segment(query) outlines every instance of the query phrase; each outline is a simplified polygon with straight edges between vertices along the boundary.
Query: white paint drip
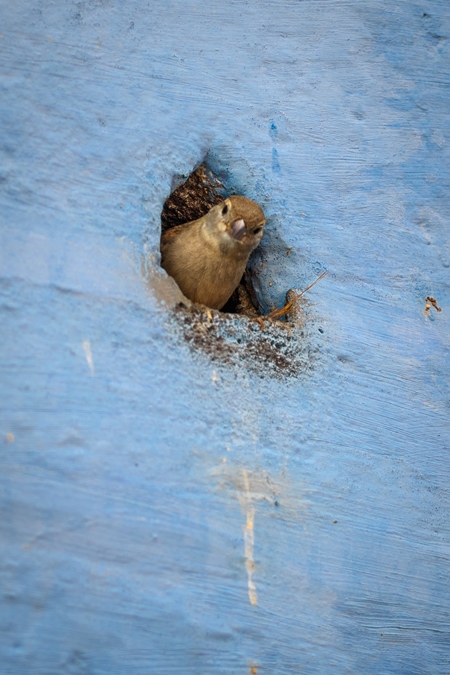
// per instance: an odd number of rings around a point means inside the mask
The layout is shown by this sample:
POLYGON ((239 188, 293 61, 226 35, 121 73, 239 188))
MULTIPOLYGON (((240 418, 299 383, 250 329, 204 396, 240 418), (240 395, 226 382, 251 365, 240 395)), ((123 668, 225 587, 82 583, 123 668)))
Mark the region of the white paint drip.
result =
POLYGON ((90 374, 93 376, 95 373, 94 363, 93 358, 91 347, 90 340, 83 340, 82 344, 86 359, 88 365, 90 370, 90 374))
POLYGON ((258 601, 256 587, 253 581, 254 563, 254 520, 255 510, 251 500, 249 482, 247 473, 244 469, 242 473, 244 481, 245 490, 245 494, 240 496, 240 500, 246 516, 246 523, 243 527, 244 539, 245 565, 248 577, 248 594, 251 605, 257 605, 258 601))

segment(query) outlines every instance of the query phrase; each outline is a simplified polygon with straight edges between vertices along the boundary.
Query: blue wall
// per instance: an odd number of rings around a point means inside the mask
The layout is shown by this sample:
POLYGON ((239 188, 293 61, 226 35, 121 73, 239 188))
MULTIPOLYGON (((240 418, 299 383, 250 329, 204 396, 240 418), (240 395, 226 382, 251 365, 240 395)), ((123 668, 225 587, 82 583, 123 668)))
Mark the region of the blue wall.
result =
POLYGON ((3 3, 0 42, 2 115, 0 269, 2 351, 0 355, 1 567, 0 642, 2 673, 18 675, 157 674, 437 674, 450 672, 449 495, 450 194, 449 183, 450 4, 446 0, 345 2, 337 0, 162 1, 32 1, 3 3), (288 287, 304 287, 325 267, 329 276, 310 291, 312 368, 286 380, 223 364, 191 349, 170 319, 176 291, 157 265, 161 207, 176 175, 187 174, 207 155, 236 190, 259 201, 269 216, 261 278, 271 302, 280 303, 288 287), (428 295, 434 296, 442 310, 423 313, 428 295), (148 280, 142 275, 141 255, 147 259, 148 280))

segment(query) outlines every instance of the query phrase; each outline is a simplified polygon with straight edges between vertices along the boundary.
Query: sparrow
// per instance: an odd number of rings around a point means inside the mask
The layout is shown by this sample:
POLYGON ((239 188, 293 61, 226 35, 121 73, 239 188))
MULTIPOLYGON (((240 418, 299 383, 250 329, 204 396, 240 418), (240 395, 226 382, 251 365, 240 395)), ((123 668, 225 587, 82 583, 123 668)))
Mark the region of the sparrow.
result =
POLYGON ((265 219, 264 213, 257 203, 243 196, 232 196, 212 207, 207 214, 198 219, 172 228, 161 236, 161 265, 170 276, 174 279, 185 296, 195 303, 199 303, 213 309, 222 309, 240 283, 251 252, 258 246, 264 233, 265 219))

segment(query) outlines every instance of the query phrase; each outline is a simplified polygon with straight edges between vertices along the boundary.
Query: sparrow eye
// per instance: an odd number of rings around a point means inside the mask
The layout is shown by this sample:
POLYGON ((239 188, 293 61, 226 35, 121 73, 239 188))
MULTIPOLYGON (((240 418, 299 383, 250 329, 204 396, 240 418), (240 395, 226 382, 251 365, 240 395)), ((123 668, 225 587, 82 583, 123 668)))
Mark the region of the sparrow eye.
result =
POLYGON ((259 227, 258 227, 253 230, 253 234, 257 234, 264 228, 261 226, 259 227))
POLYGON ((226 215, 228 212, 229 208, 227 204, 226 203, 222 210, 222 215, 226 215))

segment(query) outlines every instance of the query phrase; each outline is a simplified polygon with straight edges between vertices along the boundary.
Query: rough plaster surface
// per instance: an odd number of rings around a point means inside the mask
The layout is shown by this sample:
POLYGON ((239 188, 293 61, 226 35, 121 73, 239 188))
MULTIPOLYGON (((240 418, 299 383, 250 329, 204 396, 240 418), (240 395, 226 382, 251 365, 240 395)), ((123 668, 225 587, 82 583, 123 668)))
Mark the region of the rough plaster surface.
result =
POLYGON ((206 674, 449 673, 450 618, 449 553, 449 346, 450 324, 449 162, 450 6, 446 0, 345 2, 340 0, 217 2, 22 1, 3 3, 1 29, 1 315, 0 394, 1 570, 0 641, 2 672, 9 675, 206 674), (280 304, 288 287, 303 287, 325 268, 328 277, 311 290, 319 356, 312 371, 284 382, 223 365, 195 352, 171 330, 169 283, 156 269, 160 212, 175 175, 187 174, 206 156, 237 190, 262 203, 269 220, 261 279, 271 302, 280 304), (433 295, 443 311, 424 314, 426 296, 433 295), (150 269, 148 286, 140 270, 143 253, 150 269))

